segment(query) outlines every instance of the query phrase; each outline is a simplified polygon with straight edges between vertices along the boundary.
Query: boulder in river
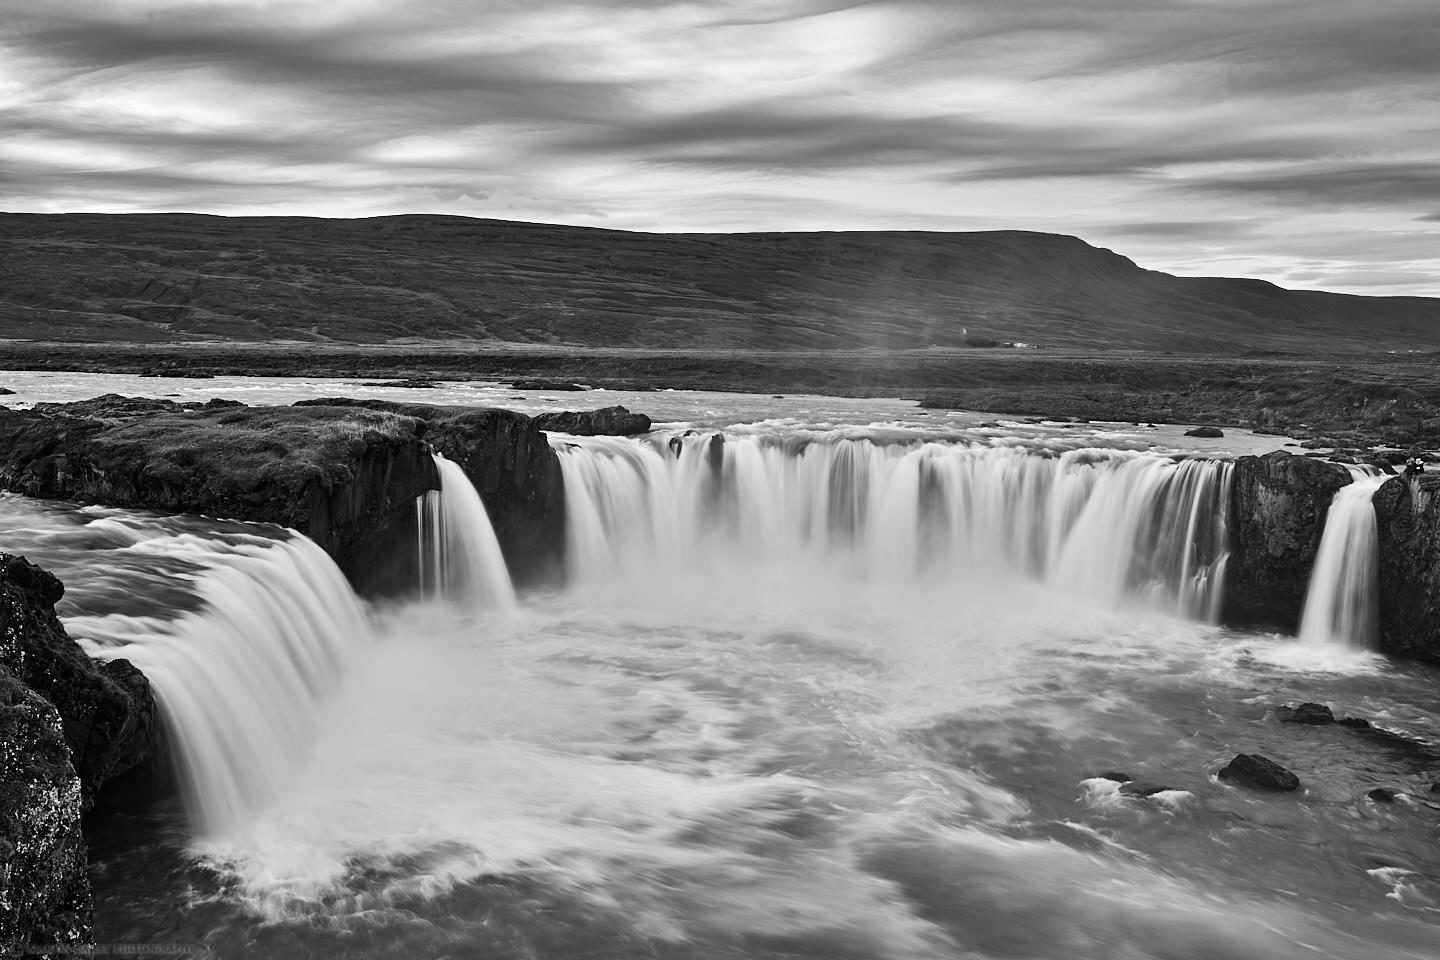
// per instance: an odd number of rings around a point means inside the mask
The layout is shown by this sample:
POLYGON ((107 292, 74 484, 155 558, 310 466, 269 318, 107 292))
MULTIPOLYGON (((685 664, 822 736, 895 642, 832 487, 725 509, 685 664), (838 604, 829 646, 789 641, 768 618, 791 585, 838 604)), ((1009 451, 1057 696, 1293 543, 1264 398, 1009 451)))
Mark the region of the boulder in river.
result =
POLYGON ((1311 725, 1325 725, 1335 723, 1336 719, 1331 709, 1326 705, 1310 702, 1305 702, 1293 707, 1289 706, 1284 706, 1277 708, 1276 713, 1281 722, 1311 725))
POLYGON ((597 435, 624 436, 645 433, 651 429, 651 419, 644 414, 632 413, 622 406, 614 406, 596 410, 584 411, 562 411, 537 415, 533 418, 537 426, 543 430, 585 436, 597 435))
POLYGON ((1279 764, 1261 755, 1255 754, 1238 754, 1233 760, 1218 772, 1218 777, 1222 782, 1274 791, 1293 791, 1299 788, 1300 782, 1297 776, 1279 764))
POLYGON ((1203 438, 1222 438, 1225 434, 1221 429, 1211 426, 1199 426, 1186 431, 1184 435, 1188 437, 1203 438))

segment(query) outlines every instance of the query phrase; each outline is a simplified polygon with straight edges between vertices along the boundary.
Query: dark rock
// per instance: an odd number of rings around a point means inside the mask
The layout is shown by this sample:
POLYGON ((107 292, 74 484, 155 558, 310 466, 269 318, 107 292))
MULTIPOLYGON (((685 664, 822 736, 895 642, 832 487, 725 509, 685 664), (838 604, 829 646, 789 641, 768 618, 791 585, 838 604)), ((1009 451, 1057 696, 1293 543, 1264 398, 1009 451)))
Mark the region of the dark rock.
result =
POLYGON ((182 403, 181 406, 187 409, 209 410, 225 408, 236 408, 249 406, 238 400, 219 398, 212 398, 202 402, 196 402, 182 403))
POLYGON ((1335 492, 1352 481, 1346 469, 1279 451, 1260 457, 1241 457, 1235 462, 1230 508, 1232 554, 1226 567, 1221 620, 1231 625, 1268 627, 1294 633, 1296 629, 1328 508, 1335 492))
POLYGON ((1210 426, 1201 426, 1185 431, 1184 435, 1189 437, 1206 438, 1221 438, 1225 436, 1221 429, 1210 426))
POLYGON ((1134 777, 1127 773, 1112 771, 1106 771, 1095 775, 1096 778, 1109 780, 1113 782, 1122 783, 1133 781, 1134 777))
POLYGON ((16 391, 8 388, 0 387, 0 396, 4 396, 15 395, 16 391))
POLYGON ((160 729, 156 705, 146 678, 128 661, 94 662, 66 634, 52 606, 63 596, 64 587, 55 576, 21 558, 0 553, 0 751, 0 943, 79 944, 92 942, 92 901, 80 818, 105 782, 148 762, 159 750, 160 729))
POLYGON ((632 413, 622 406, 613 406, 591 411, 569 411, 541 414, 534 417, 535 424, 542 430, 585 436, 596 435, 621 436, 645 433, 651 429, 651 419, 643 414, 632 413))
POLYGON ((1379 605, 1380 649, 1387 654, 1440 662, 1440 474, 1420 474, 1412 478, 1395 477, 1382 484, 1372 500, 1376 514, 1379 562, 1378 595, 1379 605))
POLYGON ((1345 727, 1356 729, 1368 730, 1372 728, 1371 722, 1364 718, 1348 716, 1336 719, 1336 723, 1345 727))
POLYGON ((0 554, 0 665, 57 708, 73 765, 81 781, 83 805, 88 808, 97 790, 109 779, 145 763, 156 753, 160 728, 155 703, 147 679, 127 661, 117 660, 102 664, 92 660, 67 636, 52 607, 63 594, 63 587, 55 576, 21 558, 0 554))
POLYGON ((536 391, 556 391, 575 392, 589 390, 587 386, 571 382, 536 378, 511 381, 511 385, 514 389, 536 391))
POLYGON ((0 944, 75 945, 92 942, 92 897, 87 871, 86 845, 81 830, 82 788, 71 761, 57 708, 6 670, 0 667, 0 792, 0 944))
MULTIPOLYGON (((229 401, 184 407, 169 401, 109 396, 73 404, 43 404, 30 411, 0 410, 0 487, 32 496, 275 523, 305 532, 333 557, 361 593, 396 595, 408 591, 417 581, 415 498, 439 483, 430 450, 437 450, 464 468, 485 501, 512 575, 521 583, 557 577, 563 565, 564 499, 559 460, 533 419, 513 411, 341 399, 307 401, 288 407, 249 407, 229 401)), ((613 413, 599 419, 597 426, 616 426, 613 413)))
MULTIPOLYGON (((461 466, 482 497, 513 578, 520 583, 555 581, 562 577, 565 521, 563 480, 557 455, 535 420, 515 411, 333 398, 296 403, 297 407, 318 406, 360 408, 414 419, 422 442, 461 466)), ((390 533, 372 538, 374 549, 366 548, 351 565, 341 564, 361 592, 380 594, 401 592, 417 581, 413 550, 394 551, 395 541, 415 542, 413 496, 437 483, 428 452, 420 448, 422 478, 402 471, 406 489, 418 487, 390 518, 390 533)))
POLYGON ((1131 781, 1123 784, 1119 790, 1122 794, 1144 798, 1153 796, 1159 793, 1175 789, 1166 785, 1140 781, 1131 781))
POLYGON ((1276 713, 1281 722, 1314 725, 1324 725, 1336 722, 1333 713, 1329 707, 1318 703, 1306 702, 1294 707, 1284 706, 1277 708, 1276 713))
POLYGON ((425 378, 410 378, 400 380, 377 382, 366 382, 359 385, 366 387, 388 387, 408 389, 432 389, 439 385, 437 381, 425 378))
POLYGON ((1366 796, 1371 800, 1378 803, 1392 803, 1396 801, 1400 795, 1397 791, 1386 788, 1376 788, 1367 792, 1366 796))
POLYGON ((1298 777, 1280 765, 1259 754, 1238 754, 1232 761, 1219 771, 1217 775, 1220 780, 1228 783, 1275 791, 1294 791, 1301 785, 1298 777))

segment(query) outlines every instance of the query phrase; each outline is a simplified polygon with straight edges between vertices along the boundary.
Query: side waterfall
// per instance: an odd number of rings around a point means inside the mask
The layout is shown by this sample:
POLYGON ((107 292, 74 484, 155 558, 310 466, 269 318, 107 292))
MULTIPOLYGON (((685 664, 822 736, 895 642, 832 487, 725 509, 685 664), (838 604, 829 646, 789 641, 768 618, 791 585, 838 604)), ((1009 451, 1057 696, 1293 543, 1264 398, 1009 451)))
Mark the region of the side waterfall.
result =
POLYGON ((130 621, 127 642, 97 651, 102 658, 128 658, 148 676, 164 714, 193 821, 202 834, 214 836, 243 821, 278 797, 306 758, 320 705, 337 685, 347 659, 366 644, 370 633, 364 610, 340 570, 323 550, 300 534, 280 541, 251 536, 235 544, 189 536, 170 541, 163 549, 184 552, 208 562, 195 582, 202 608, 172 621, 130 621))
POLYGON ((729 564, 794 569, 840 558, 871 579, 981 575, 1005 568, 1110 605, 1140 597, 1182 616, 1213 621, 1218 613, 1219 587, 1226 555, 1226 520, 1231 464, 1089 448, 1056 455, 1014 447, 939 443, 885 444, 858 439, 817 440, 708 435, 681 437, 677 452, 664 437, 643 441, 600 437, 557 443, 565 479, 569 528, 568 554, 572 577, 582 583, 648 570, 652 576, 729 564))
POLYGON ((462 468, 437 453, 434 458, 441 482, 441 490, 424 493, 416 502, 422 594, 493 610, 507 610, 516 607, 516 597, 504 558, 483 502, 462 468))
POLYGON ((1377 579, 1378 575, 1377 525, 1372 498, 1389 476, 1357 475, 1352 483, 1336 492, 1328 509, 1321 541, 1308 585, 1299 634, 1301 642, 1310 645, 1337 645, 1358 650, 1374 650, 1378 637, 1377 579))

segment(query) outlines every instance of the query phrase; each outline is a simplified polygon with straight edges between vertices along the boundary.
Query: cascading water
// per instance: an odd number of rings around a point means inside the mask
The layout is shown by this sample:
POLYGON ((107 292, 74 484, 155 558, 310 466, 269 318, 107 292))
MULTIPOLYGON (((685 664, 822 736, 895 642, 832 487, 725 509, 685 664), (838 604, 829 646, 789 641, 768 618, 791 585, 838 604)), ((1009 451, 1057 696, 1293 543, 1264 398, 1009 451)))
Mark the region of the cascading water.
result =
MULTIPOLYGON (((1257 737, 1256 700, 1326 699, 1354 714, 1402 716, 1425 741, 1440 738, 1431 674, 1390 665, 1384 678, 1277 671, 1256 654, 1283 641, 1186 623, 1212 609, 1224 559, 1228 464, 1148 453, 913 442, 919 428, 776 435, 730 427, 725 443, 683 435, 678 457, 664 440, 557 439, 566 478, 575 589, 532 593, 523 616, 485 619, 444 598, 449 560, 477 556, 444 544, 458 513, 422 515, 432 595, 373 611, 374 642, 345 584, 313 544, 247 525, 52 508, 39 520, 21 503, 2 545, 51 555, 74 587, 62 603, 71 634, 112 645, 152 677, 187 753, 208 836, 188 837, 170 805, 97 822, 91 835, 100 940, 194 941, 218 957, 620 957, 901 960, 984 957, 1212 957, 1216 960, 1410 960, 1433 955, 1439 867, 1422 806, 1368 800, 1377 780, 1418 796, 1429 778, 1379 754, 1370 738, 1284 735, 1285 763, 1304 777, 1307 793, 1281 802, 1215 781, 1214 762, 1257 737), (1130 793, 1095 774, 1118 768, 1168 790, 1130 793)), ((469 569, 449 582, 461 598, 475 595, 469 569)))
POLYGON ((417 521, 420 534, 418 543, 422 594, 490 610, 510 610, 516 606, 515 593, 502 552, 482 500, 462 468, 439 454, 434 454, 434 461, 440 477, 441 490, 428 492, 417 499, 417 521))
POLYGON ((677 455, 664 437, 651 442, 600 437, 558 446, 565 475, 572 575, 582 583, 647 571, 654 578, 674 570, 762 565, 778 568, 814 567, 839 559, 872 580, 943 579, 1012 569, 1110 606, 1140 595, 1186 617, 1213 620, 1218 611, 1219 583, 1226 554, 1225 520, 1231 464, 1084 448, 1057 455, 1015 447, 933 443, 886 444, 850 439, 810 442, 733 435, 721 445, 710 437, 683 437, 677 455))
POLYGON ((363 608, 335 563, 313 542, 295 533, 283 541, 251 536, 232 543, 187 535, 143 541, 139 547, 187 557, 205 568, 195 579, 200 608, 173 620, 122 618, 87 624, 89 635, 110 633, 96 653, 104 659, 128 658, 149 678, 166 720, 193 820, 204 835, 219 835, 254 815, 280 795, 307 757, 316 732, 316 711, 337 685, 346 662, 366 645, 370 632, 363 608))
POLYGON ((1372 501, 1375 493, 1389 476, 1356 474, 1352 483, 1336 492, 1327 511, 1324 529, 1307 589, 1299 634, 1302 643, 1312 646, 1338 646, 1356 650, 1375 649, 1378 632, 1377 580, 1378 576, 1377 523, 1372 501))

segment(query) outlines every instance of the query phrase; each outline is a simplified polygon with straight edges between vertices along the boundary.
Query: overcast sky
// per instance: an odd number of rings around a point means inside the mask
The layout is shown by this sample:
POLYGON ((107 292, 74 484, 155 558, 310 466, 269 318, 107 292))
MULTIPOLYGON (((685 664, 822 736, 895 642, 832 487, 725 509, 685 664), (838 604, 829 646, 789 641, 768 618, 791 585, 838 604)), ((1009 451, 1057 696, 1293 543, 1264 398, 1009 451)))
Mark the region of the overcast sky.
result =
POLYGON ((346 216, 433 212, 661 231, 785 229, 1024 229, 1072 233, 1154 268, 1185 274, 1260 276, 1291 287, 1440 296, 1440 0, 591 0, 573 3, 531 0, 0 0, 0 209, 15 211, 159 211, 346 216))

